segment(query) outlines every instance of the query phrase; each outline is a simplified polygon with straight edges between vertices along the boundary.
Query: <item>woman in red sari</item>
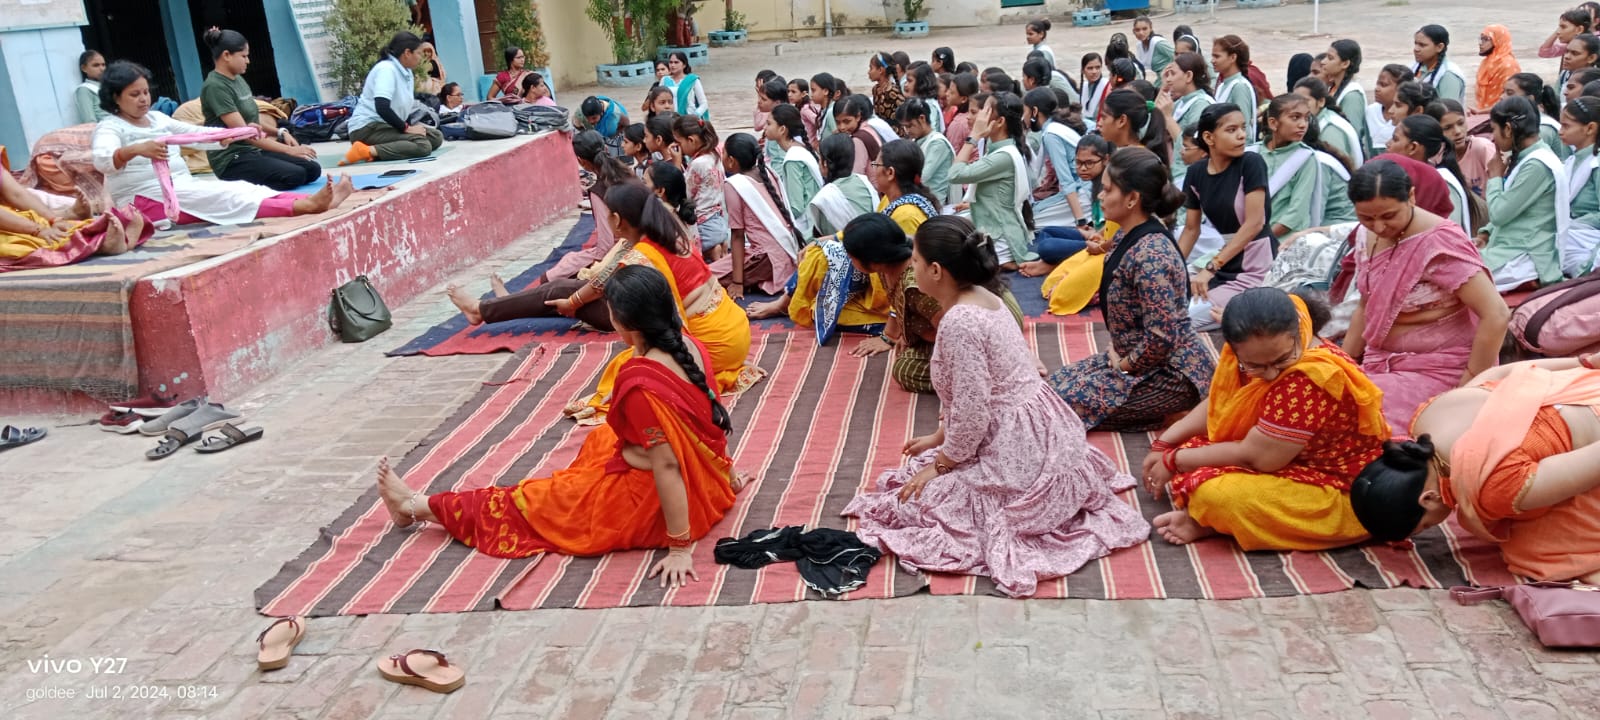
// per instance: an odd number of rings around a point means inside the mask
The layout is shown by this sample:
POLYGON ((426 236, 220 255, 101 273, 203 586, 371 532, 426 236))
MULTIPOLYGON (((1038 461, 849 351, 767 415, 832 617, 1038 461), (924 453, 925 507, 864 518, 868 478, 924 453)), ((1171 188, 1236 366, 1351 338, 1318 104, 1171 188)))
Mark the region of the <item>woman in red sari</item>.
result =
POLYGON ((649 575, 675 587, 697 578, 688 548, 707 533, 733 505, 735 493, 744 483, 732 471, 726 436, 731 429, 730 417, 706 379, 712 358, 699 342, 685 335, 667 278, 648 265, 619 268, 606 284, 605 292, 616 330, 634 351, 618 372, 607 422, 591 431, 571 465, 547 478, 529 478, 513 486, 424 495, 411 489, 383 460, 377 476, 383 502, 397 526, 404 527, 419 521, 437 521, 456 539, 490 556, 520 559, 548 551, 581 556, 633 549, 670 547, 668 555, 654 565, 649 575))

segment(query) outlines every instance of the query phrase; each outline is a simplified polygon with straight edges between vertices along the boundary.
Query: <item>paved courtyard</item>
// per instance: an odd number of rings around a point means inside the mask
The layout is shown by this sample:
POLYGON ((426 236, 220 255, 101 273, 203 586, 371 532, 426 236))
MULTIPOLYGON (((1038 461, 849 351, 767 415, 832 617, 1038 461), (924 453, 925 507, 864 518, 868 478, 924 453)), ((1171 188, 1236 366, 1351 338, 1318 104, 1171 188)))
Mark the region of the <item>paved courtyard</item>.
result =
MULTIPOLYGON (((255 669, 253 639, 267 623, 253 610, 252 593, 368 487, 378 457, 398 458, 474 393, 507 356, 388 359, 382 353, 452 313, 441 289, 395 310, 395 330, 368 344, 328 347, 228 404, 268 430, 265 441, 212 457, 189 453, 155 464, 141 457, 148 442, 102 432, 79 418, 7 418, 5 423, 49 425, 49 440, 0 455, 0 486, 14 508, 0 531, 0 711, 3 718, 651 718, 1155 718, 1600 718, 1600 654, 1544 651, 1503 604, 1459 607, 1442 592, 1392 590, 1251 601, 1027 601, 965 597, 679 609, 558 610, 316 619, 287 669, 264 674, 255 669), (378 656, 418 646, 444 649, 468 671, 468 685, 449 697, 383 682, 372 667, 378 656)), ((916 58, 949 44, 963 60, 1014 67, 1022 57, 1020 27, 938 32, 914 43, 859 36, 787 44, 777 57, 770 42, 717 52, 705 72, 719 124, 748 125, 754 70, 768 65, 791 76, 830 69, 865 89, 865 51, 904 48, 916 58)), ((1489 2, 1343 0, 1324 4, 1322 30, 1362 41, 1371 67, 1409 57, 1410 32, 1425 22, 1445 22, 1469 48, 1482 24, 1499 19, 1512 28, 1525 68, 1553 77, 1555 61, 1534 59, 1534 49, 1564 3, 1530 2, 1509 21, 1489 2)), ((1216 23, 1194 15, 1202 40, 1233 31, 1249 39, 1277 88, 1289 53, 1326 47, 1327 38, 1298 39, 1311 29, 1309 5, 1266 10, 1219 12, 1216 23)), ((482 291, 490 271, 514 274, 542 258, 565 234, 570 218, 530 234, 453 280, 482 291)), ((1059 26, 1050 41, 1062 58, 1099 48, 1122 25, 1078 31, 1059 26)), ((611 92, 634 106, 641 92, 611 92)), ((1163 18, 1157 27, 1166 33, 1179 19, 1163 18)))

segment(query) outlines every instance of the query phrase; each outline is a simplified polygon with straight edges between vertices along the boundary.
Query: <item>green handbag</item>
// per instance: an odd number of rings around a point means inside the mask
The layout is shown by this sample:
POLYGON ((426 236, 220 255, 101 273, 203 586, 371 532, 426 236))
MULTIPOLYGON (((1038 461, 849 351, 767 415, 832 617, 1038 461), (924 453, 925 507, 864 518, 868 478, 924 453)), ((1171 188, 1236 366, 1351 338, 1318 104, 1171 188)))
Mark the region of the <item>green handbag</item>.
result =
POLYGON ((390 311, 366 276, 362 275, 332 291, 329 312, 330 328, 346 343, 359 343, 382 333, 393 326, 390 311))

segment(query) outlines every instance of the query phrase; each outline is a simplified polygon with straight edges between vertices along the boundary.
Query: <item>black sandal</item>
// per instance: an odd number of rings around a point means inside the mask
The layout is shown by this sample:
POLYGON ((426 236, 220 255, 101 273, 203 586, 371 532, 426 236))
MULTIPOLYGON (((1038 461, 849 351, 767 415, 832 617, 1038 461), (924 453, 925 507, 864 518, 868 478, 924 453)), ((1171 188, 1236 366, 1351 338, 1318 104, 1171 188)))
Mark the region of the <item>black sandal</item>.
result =
POLYGON ((204 438, 200 444, 195 448, 196 452, 207 454, 221 452, 241 444, 247 443, 260 439, 264 434, 264 429, 259 426, 241 430, 231 422, 222 426, 219 430, 222 436, 211 436, 204 438))

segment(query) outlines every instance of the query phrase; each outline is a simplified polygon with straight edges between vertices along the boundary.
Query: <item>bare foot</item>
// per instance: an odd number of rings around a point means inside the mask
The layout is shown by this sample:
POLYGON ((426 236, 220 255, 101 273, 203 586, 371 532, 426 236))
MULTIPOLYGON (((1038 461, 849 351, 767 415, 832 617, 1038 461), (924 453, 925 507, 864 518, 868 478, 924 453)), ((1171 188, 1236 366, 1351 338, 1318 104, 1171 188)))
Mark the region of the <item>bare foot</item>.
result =
MULTIPOLYGON (((100 255, 116 255, 126 252, 128 248, 128 243, 127 239, 128 229, 124 223, 115 215, 108 214, 104 234, 100 244, 95 254, 100 255)), ((136 211, 135 216, 142 218, 136 211)))
POLYGON ((91 218, 93 216, 87 200, 82 194, 79 194, 70 211, 69 218, 79 220, 91 218))
POLYGON ((492 292, 495 297, 504 297, 510 294, 510 293, 502 277, 495 273, 491 273, 490 281, 492 292))
POLYGON ((772 301, 753 303, 747 309, 747 316, 751 319, 764 319, 776 317, 786 314, 789 303, 789 297, 785 295, 772 301))
POLYGON ((1029 277, 1041 276, 1049 274, 1055 267, 1051 264, 1040 261, 1030 261, 1020 265, 1019 272, 1022 276, 1029 277))
POLYGON ((148 222, 144 215, 132 205, 128 205, 122 214, 129 218, 124 224, 124 229, 127 245, 129 249, 138 245, 144 237, 148 226, 148 222))
POLYGON ((1186 510, 1175 510, 1156 517, 1152 524, 1158 533, 1168 542, 1175 545, 1184 545, 1209 536, 1219 534, 1214 530, 1201 525, 1190 516, 1186 510))
POLYGON ((341 175, 337 183, 330 182, 332 189, 332 196, 330 205, 330 209, 338 207, 355 191, 353 183, 348 175, 341 175))
POLYGON ((451 301, 462 313, 472 326, 483 323, 479 299, 469 294, 462 287, 452 284, 447 287, 447 295, 451 301))
POLYGON ((326 211, 332 206, 334 186, 335 182, 331 173, 324 184, 316 193, 299 199, 294 202, 294 215, 318 214, 326 211))
POLYGON ((387 458, 382 458, 377 469, 377 480, 381 498, 395 525, 403 528, 412 524, 416 509, 415 504, 423 502, 419 497, 414 498, 414 493, 392 469, 387 458))

